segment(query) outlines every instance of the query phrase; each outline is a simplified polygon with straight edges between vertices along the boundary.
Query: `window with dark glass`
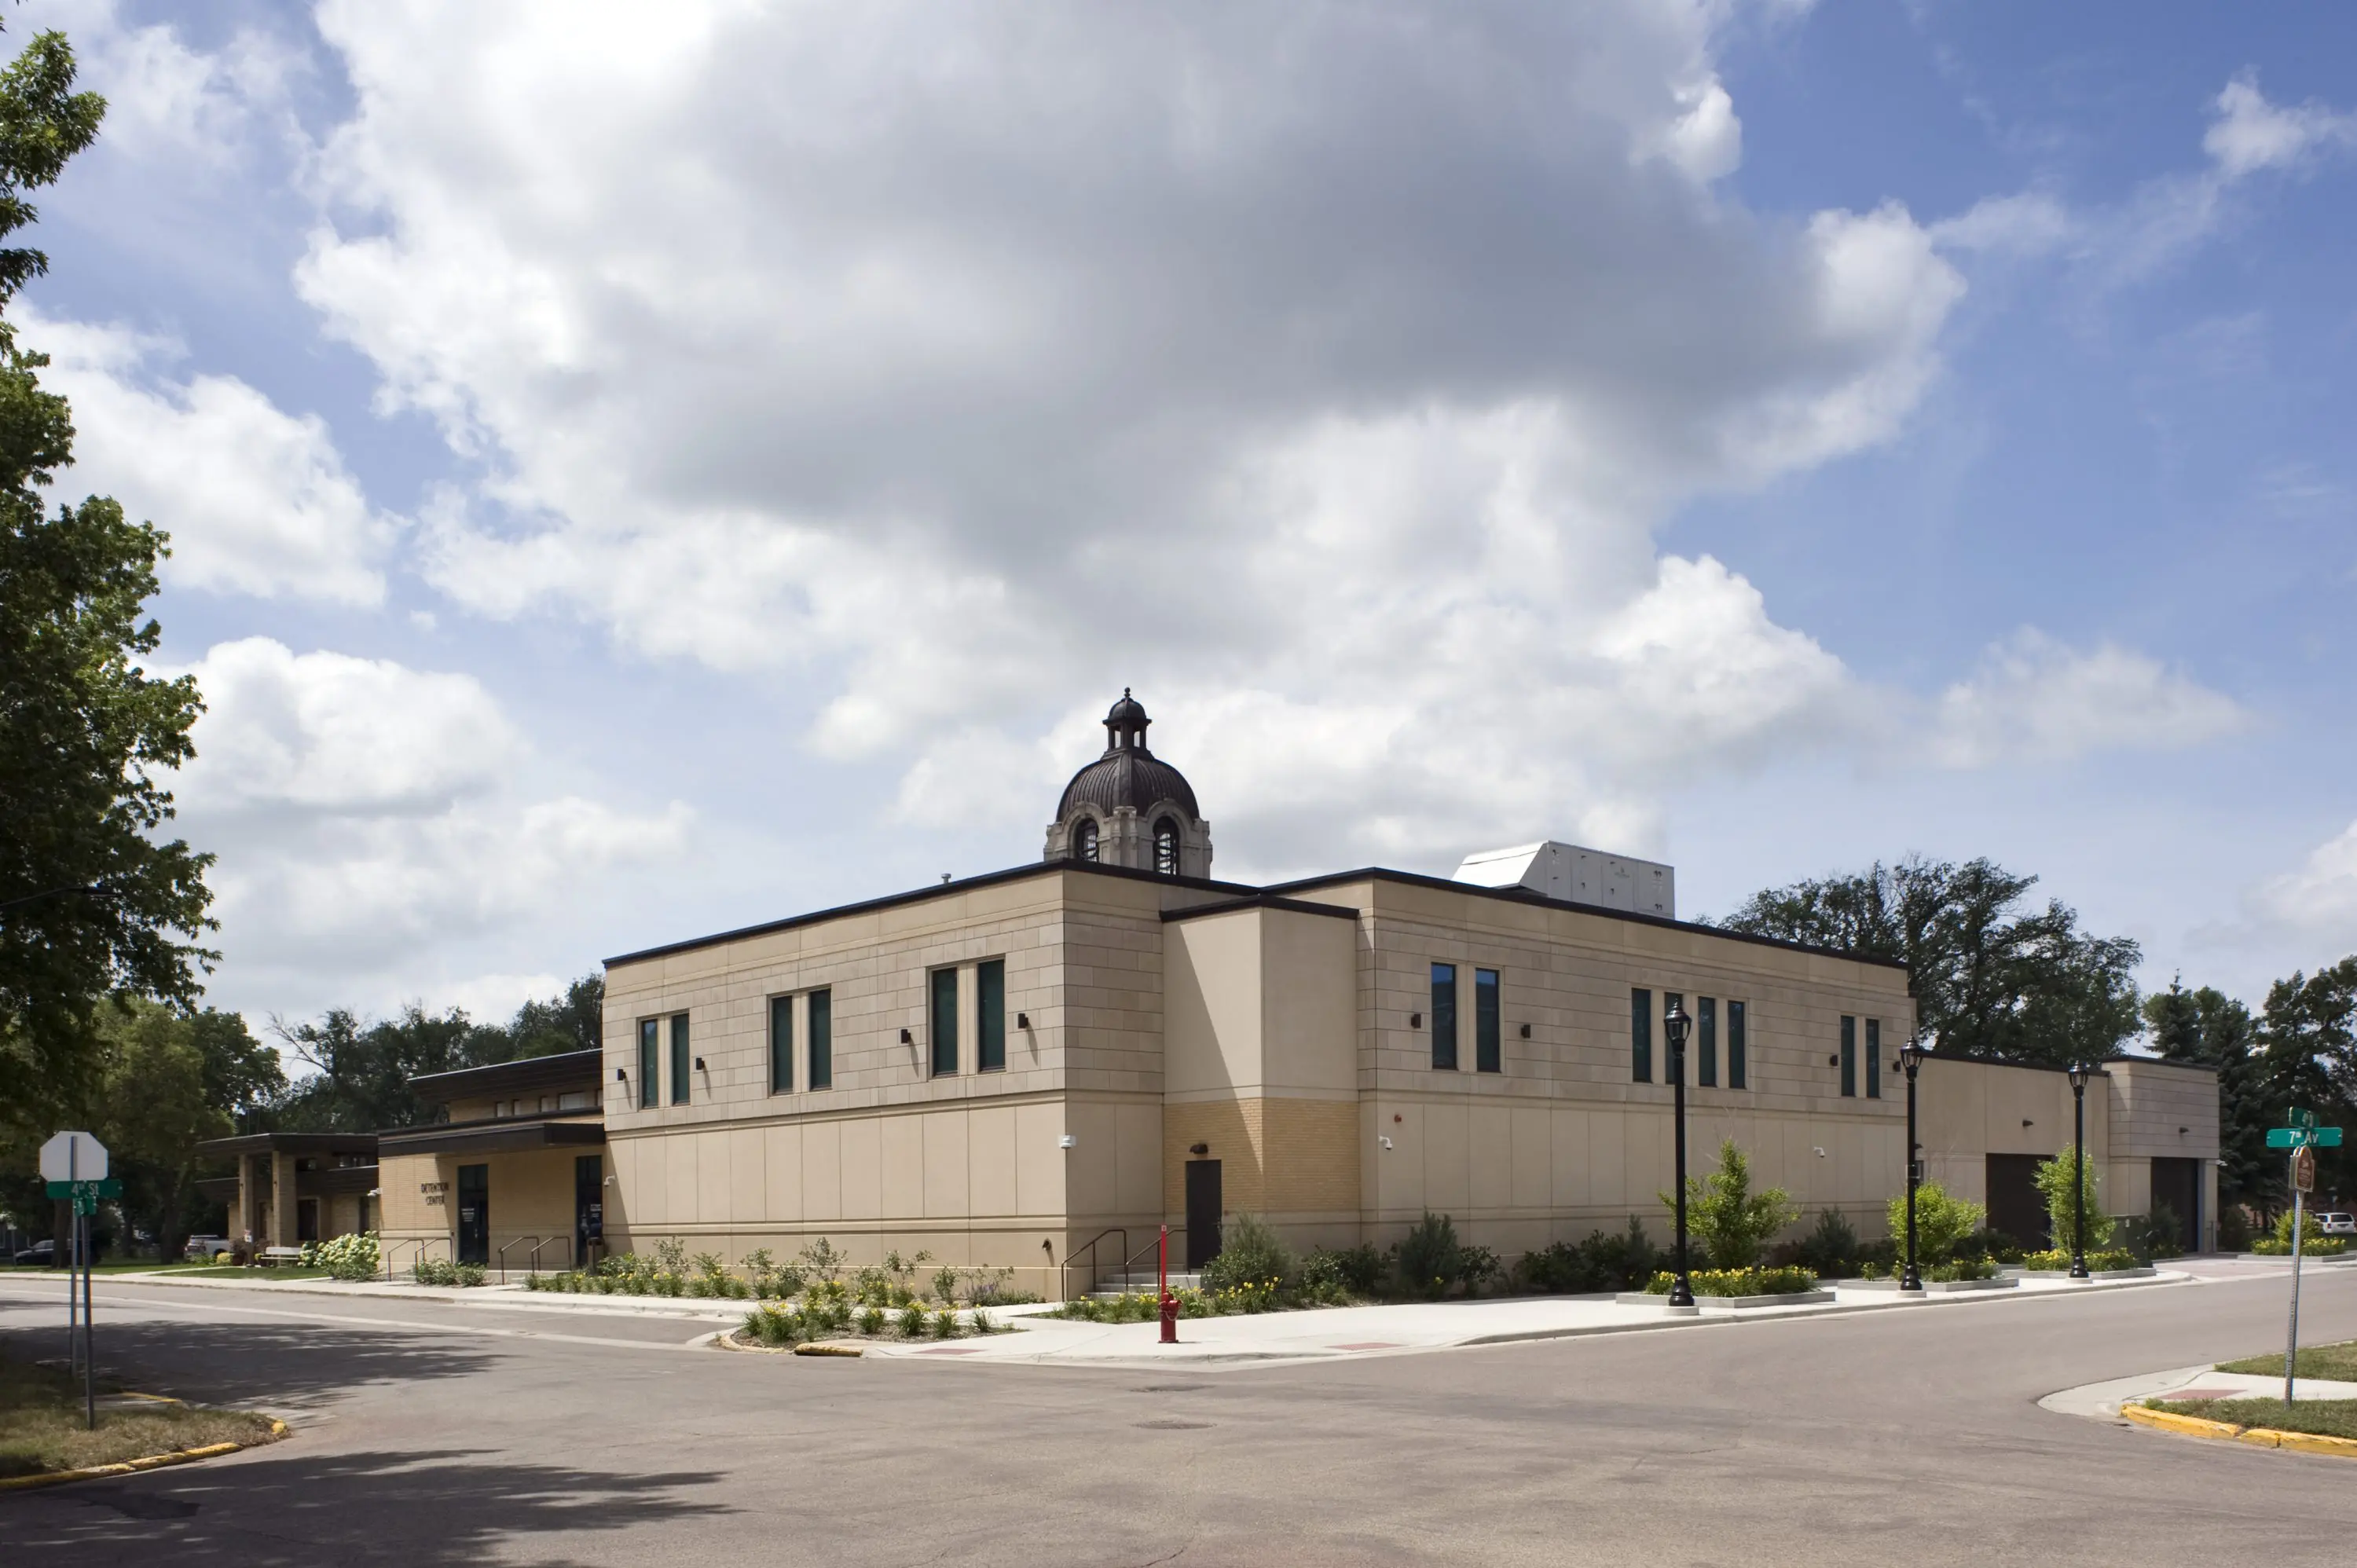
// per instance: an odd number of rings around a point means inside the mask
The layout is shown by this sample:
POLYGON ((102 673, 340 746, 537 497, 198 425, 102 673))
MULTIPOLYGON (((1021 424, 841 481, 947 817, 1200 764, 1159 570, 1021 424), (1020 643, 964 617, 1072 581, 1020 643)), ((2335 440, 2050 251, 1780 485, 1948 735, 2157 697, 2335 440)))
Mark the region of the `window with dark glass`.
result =
POLYGON ((790 1092, 793 1088, 793 1000, 791 996, 774 996, 770 1001, 770 1090, 772 1094, 790 1092))
POLYGON ((1454 1070, 1458 1067, 1457 1020, 1457 971, 1454 965, 1435 963, 1430 966, 1432 1066, 1436 1069, 1454 1070))
MULTIPOLYGON (((1664 1045, 1667 1046, 1666 1018, 1673 1010, 1683 1010, 1683 993, 1664 992, 1663 995, 1663 1013, 1664 1020, 1664 1045)), ((1673 1075, 1681 1073, 1683 1065, 1675 1053, 1666 1053, 1663 1066, 1663 1082, 1676 1081, 1673 1075)))
POLYGON ((1493 970, 1477 969, 1475 972, 1476 1029, 1476 1071, 1496 1073, 1502 1070, 1501 1031, 1501 992, 1499 972, 1493 970))
POLYGON ((1176 822, 1168 816, 1157 821, 1154 829, 1154 862, 1157 874, 1168 876, 1177 876, 1179 867, 1179 833, 1176 822))
POLYGON ((1697 997, 1695 1005, 1695 1034, 1697 1046, 1696 1061, 1696 1085, 1703 1087, 1717 1087, 1718 1079, 1717 1004, 1715 998, 1697 997))
POLYGON ((661 1066, 660 1020, 651 1018, 641 1020, 640 1026, 639 1075, 639 1103, 642 1109, 659 1106, 659 1080, 661 1066))
POLYGON ((1731 1000, 1727 1003, 1727 1087, 1738 1090, 1747 1088, 1747 1006, 1744 1001, 1731 1000))
POLYGON ((1097 862, 1099 858, 1099 829, 1093 819, 1083 818, 1075 826, 1073 832, 1074 858, 1090 863, 1097 862))
POLYGON ((830 1089, 832 1079, 831 1054, 831 991, 819 989, 809 993, 806 1005, 806 1030, 808 1037, 808 1082, 811 1090, 830 1089))
POLYGON ((1869 1018, 1865 1021, 1865 1091, 1867 1098, 1880 1099, 1881 1069, 1879 1019, 1869 1018))
POLYGON ((689 1015, 682 1012, 670 1019, 671 1101, 673 1105, 689 1103, 692 1063, 689 1015))
POLYGON ((1839 1052, 1840 1094, 1845 1097, 1857 1097, 1857 1020, 1854 1016, 1845 1015, 1840 1018, 1839 1052))
POLYGON ((1647 988, 1634 988, 1631 992, 1631 1061, 1632 1081, 1645 1083, 1652 1082, 1652 993, 1647 988))
POLYGON ((976 972, 978 1053, 977 1069, 982 1071, 1003 1069, 1006 1065, 1006 1027, 1005 964, 1001 959, 980 962, 976 972))
POLYGON ((959 1067, 958 1015, 958 973, 954 968, 933 971, 931 977, 930 1032, 932 1075, 939 1076, 955 1075, 959 1067))

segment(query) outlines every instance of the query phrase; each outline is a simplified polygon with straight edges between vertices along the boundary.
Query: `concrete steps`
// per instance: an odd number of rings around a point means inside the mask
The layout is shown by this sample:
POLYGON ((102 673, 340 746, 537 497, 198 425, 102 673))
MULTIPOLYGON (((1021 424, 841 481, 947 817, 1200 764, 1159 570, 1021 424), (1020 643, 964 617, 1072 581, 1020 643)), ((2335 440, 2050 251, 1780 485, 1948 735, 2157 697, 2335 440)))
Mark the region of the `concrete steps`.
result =
MULTIPOLYGON (((1092 1295, 1101 1299, 1108 1299, 1119 1295, 1153 1293, 1157 1289, 1157 1276, 1152 1269, 1110 1270, 1099 1277, 1092 1295)), ((1200 1288, 1200 1273, 1173 1271, 1168 1278, 1171 1290, 1200 1288)))

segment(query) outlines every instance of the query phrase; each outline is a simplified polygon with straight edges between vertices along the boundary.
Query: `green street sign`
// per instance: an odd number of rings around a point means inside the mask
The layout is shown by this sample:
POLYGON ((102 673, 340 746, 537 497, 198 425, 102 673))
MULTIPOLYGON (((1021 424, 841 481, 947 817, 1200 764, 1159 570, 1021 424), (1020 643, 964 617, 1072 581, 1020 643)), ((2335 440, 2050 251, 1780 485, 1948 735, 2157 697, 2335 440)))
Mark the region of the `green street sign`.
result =
POLYGON ((2287 1119, 2294 1129, 2313 1128, 2316 1124, 2315 1112, 2292 1107, 2288 1112, 2287 1119))
MULTIPOLYGON (((121 1178, 110 1177, 102 1180, 73 1182, 64 1181, 51 1181, 47 1184, 47 1195, 53 1199, 73 1198, 79 1207, 85 1198, 92 1202, 99 1198, 113 1198, 121 1197, 121 1178)), ((91 1208, 79 1208, 82 1212, 92 1212, 91 1208)))
POLYGON ((2319 1128, 2311 1125, 2270 1129, 2266 1136, 2266 1146, 2271 1149, 2297 1150, 2300 1148, 2336 1147, 2342 1145, 2342 1129, 2336 1127, 2319 1128))

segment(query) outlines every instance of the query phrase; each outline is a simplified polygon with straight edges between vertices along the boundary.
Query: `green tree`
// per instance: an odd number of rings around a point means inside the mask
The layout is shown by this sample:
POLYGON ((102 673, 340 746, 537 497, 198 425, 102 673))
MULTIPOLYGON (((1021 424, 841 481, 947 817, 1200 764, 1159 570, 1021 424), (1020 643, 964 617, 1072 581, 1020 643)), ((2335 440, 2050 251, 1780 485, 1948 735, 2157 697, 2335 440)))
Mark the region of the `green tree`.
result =
MULTIPOLYGON (((1919 1261, 1930 1265, 1952 1261, 1958 1248, 1986 1223, 1986 1207, 1949 1196, 1941 1183, 1929 1181, 1919 1183, 1916 1195, 1916 1227, 1919 1261)), ((1907 1199, 1904 1192, 1889 1200, 1888 1211, 1890 1235, 1903 1251, 1907 1220, 1907 1199)))
MULTIPOLYGON (((1687 1205, 1690 1233, 1700 1242, 1712 1268, 1738 1269, 1756 1267, 1767 1240, 1799 1216, 1785 1189, 1774 1187, 1754 1193, 1748 1157, 1733 1139, 1726 1139, 1718 1151, 1718 1170, 1703 1176, 1687 1178, 1687 1205)), ((1665 1208, 1674 1212, 1674 1197, 1667 1191, 1657 1195, 1665 1208)))
POLYGON ((317 1021, 290 1025, 274 1018, 273 1029, 311 1072, 295 1084, 269 1113, 275 1131, 366 1132, 423 1124, 433 1120, 436 1109, 411 1087, 412 1079, 508 1059, 505 1032, 473 1024, 461 1008, 433 1015, 413 1002, 394 1018, 371 1022, 346 1009, 332 1009, 317 1021))
POLYGON ((574 980, 563 995, 544 1001, 526 1001, 505 1030, 508 1036, 508 1060, 602 1047, 602 1018, 605 983, 602 972, 574 980))
MULTIPOLYGON (((2323 1125, 2357 1126, 2357 955, 2309 974, 2298 972, 2270 986, 2258 1026, 2260 1111, 2269 1126, 2294 1107, 2315 1112, 2323 1125)), ((2345 1146, 2317 1151, 2319 1195, 2347 1194, 2352 1189, 2357 1149, 2345 1146)), ((2279 1153, 2264 1156, 2263 1174, 2275 1208, 2289 1206, 2285 1156, 2279 1153)))
MULTIPOLYGON (((2040 1164, 2035 1172, 2036 1184, 2048 1208, 2052 1245, 2066 1251, 2072 1248, 2074 1232, 2073 1154, 2065 1152, 2040 1164)), ((2092 1252, 2111 1241, 2114 1222, 2102 1208, 2096 1162, 2092 1157, 2084 1161, 2082 1174, 2084 1192, 2083 1246, 2092 1252)))
POLYGON ((2271 1209, 2282 1176, 2265 1147, 2266 1131, 2273 1123, 2267 1103, 2265 1065, 2256 1051, 2257 1029, 2246 1005, 2208 986, 2188 992, 2175 978, 2168 991, 2148 996, 2142 1010, 2155 1052, 2161 1059, 2209 1067, 2218 1073, 2220 1098, 2219 1200, 2222 1205, 2246 1204, 2271 1209))
POLYGON ((125 1187, 122 1208, 127 1219, 152 1231, 168 1257, 186 1239, 196 1198, 197 1144, 235 1133, 240 1118, 284 1081, 277 1058, 253 1039, 240 1016, 210 1010, 193 1015, 147 1001, 105 1010, 101 1023, 107 1060, 102 1114, 93 1120, 125 1187))
MULTIPOLYGON (((0 1164, 23 1164, 31 1145, 66 1114, 92 1104, 103 1073, 100 1008, 109 996, 139 993, 192 1004, 208 953, 197 941, 211 926, 202 874, 210 858, 157 832, 174 813, 157 778, 194 755, 188 735, 201 707, 193 679, 153 680, 139 664, 159 643, 156 622, 142 618, 167 536, 100 497, 49 510, 41 493, 72 460, 73 427, 66 401, 38 384, 47 357, 19 349, 13 325, 0 319, 0 1164)), ((94 137, 106 105, 97 94, 73 91, 74 57, 61 34, 42 32, 0 74, 0 238, 35 220, 26 192, 48 185, 94 137)), ((0 248, 0 309, 48 263, 38 249, 0 248)))
POLYGON ((1730 929, 1905 964, 1921 1032, 1929 1047, 1968 1057, 2061 1065, 2107 1057, 2139 1030, 2138 999, 2131 974, 2142 953, 2133 940, 2096 937, 2079 929, 2075 912, 2056 900, 2036 908, 2027 898, 2037 878, 2011 873, 1984 858, 1957 865, 1917 858, 1758 893, 1719 924, 1730 929))

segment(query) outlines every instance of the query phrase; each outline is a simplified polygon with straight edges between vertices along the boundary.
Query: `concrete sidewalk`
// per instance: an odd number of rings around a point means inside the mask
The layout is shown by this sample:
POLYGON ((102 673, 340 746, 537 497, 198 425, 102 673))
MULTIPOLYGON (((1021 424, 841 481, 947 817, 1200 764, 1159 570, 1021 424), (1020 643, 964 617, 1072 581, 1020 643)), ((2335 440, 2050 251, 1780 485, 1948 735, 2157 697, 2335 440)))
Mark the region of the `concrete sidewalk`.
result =
POLYGON ((440 1302, 474 1307, 668 1317, 737 1323, 755 1304, 749 1299, 607 1295, 527 1290, 519 1279, 475 1287, 425 1286, 405 1281, 340 1282, 320 1279, 274 1281, 261 1270, 251 1277, 200 1279, 169 1273, 120 1273, 103 1276, 103 1282, 204 1291, 231 1291, 253 1294, 392 1299, 413 1302, 440 1302))
POLYGON ((946 1344, 869 1342, 866 1354, 902 1358, 1081 1365, 1259 1365, 1399 1354, 1540 1339, 1702 1326, 1730 1322, 1895 1310, 1916 1311, 2186 1283, 2189 1276, 2169 1270, 2144 1279, 2080 1283, 2059 1280, 2025 1281, 2014 1288, 1902 1301, 1889 1290, 1837 1290, 1835 1302, 1687 1316, 1661 1307, 1621 1305, 1609 1296, 1544 1297, 1346 1307, 1181 1320, 1178 1346, 1161 1346, 1157 1323, 1105 1325, 1039 1316, 1039 1308, 1003 1316, 1018 1333, 946 1344))
MULTIPOLYGON (((2057 1412, 2101 1420, 2116 1420, 2122 1404, 2151 1398, 2282 1398, 2282 1375, 2222 1372, 2207 1363, 2083 1385, 2049 1394, 2039 1402, 2041 1407, 2057 1412)), ((2302 1378, 2295 1380, 2294 1402, 2304 1403, 2312 1400, 2357 1400, 2357 1382, 2302 1378)))

